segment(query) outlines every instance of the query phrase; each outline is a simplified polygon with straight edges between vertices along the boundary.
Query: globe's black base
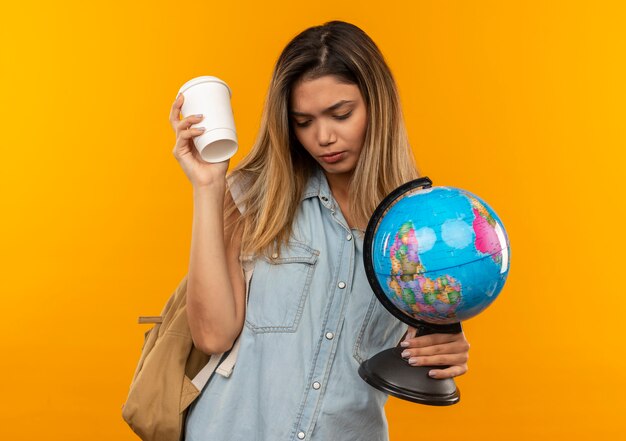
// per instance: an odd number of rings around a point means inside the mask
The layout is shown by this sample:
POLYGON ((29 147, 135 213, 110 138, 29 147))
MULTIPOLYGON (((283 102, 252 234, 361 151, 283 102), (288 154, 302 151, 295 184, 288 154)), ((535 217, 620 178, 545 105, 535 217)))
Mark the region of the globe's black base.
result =
POLYGON ((411 366, 401 355, 404 348, 396 347, 382 351, 360 365, 358 372, 362 379, 372 386, 395 397, 417 403, 438 406, 444 406, 458 403, 460 399, 460 392, 455 383, 453 378, 441 379, 434 379, 428 376, 428 372, 434 368, 440 369, 446 366, 411 366))

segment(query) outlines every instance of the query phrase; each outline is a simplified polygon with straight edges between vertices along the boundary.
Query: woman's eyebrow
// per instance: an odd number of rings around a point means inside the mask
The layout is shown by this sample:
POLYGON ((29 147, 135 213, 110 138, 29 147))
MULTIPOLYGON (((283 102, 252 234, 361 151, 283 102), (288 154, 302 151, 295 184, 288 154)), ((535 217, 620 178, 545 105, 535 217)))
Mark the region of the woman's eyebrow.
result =
MULTIPOLYGON (((344 104, 351 103, 355 102, 352 100, 342 100, 338 102, 329 107, 321 113, 329 113, 329 112, 338 108, 344 104)), ((289 112, 291 115, 298 116, 312 116, 311 114, 290 110, 289 112)))

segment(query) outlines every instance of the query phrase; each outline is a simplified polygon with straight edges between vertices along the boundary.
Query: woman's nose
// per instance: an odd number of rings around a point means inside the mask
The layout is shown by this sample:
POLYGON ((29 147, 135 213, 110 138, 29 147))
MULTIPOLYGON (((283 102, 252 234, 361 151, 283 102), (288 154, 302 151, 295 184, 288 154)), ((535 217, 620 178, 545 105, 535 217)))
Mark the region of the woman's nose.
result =
POLYGON ((324 146, 331 144, 335 141, 335 137, 333 132, 331 128, 326 124, 320 124, 317 135, 319 145, 324 146))

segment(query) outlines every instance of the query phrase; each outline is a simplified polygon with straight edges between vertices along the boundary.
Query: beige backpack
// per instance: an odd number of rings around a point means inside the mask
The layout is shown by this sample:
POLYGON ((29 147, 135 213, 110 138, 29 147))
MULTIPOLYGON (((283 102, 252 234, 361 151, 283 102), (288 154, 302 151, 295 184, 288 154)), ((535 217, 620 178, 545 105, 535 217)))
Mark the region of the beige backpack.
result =
MULTIPOLYGON (((239 347, 239 336, 230 350, 224 353, 208 355, 194 347, 186 316, 186 299, 187 277, 186 274, 165 305, 160 316, 139 316, 139 323, 154 323, 153 327, 146 332, 140 358, 134 374, 126 401, 122 406, 122 417, 143 441, 181 441, 183 433, 185 420, 189 406, 198 396, 214 371, 228 378, 233 370, 239 347)), ((252 275, 252 267, 244 263, 244 272, 246 283, 246 304, 248 299, 249 282, 252 275)))

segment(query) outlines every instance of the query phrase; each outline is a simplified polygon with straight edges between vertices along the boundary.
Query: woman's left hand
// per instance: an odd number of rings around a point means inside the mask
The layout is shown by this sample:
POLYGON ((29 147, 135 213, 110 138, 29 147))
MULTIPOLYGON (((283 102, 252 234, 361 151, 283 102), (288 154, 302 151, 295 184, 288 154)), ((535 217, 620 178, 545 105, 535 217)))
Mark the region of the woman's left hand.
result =
POLYGON ((402 353, 403 358, 408 360, 410 365, 417 366, 434 366, 441 365, 450 367, 443 369, 431 369, 429 372, 430 377, 438 379, 449 378, 465 374, 468 370, 467 363, 469 355, 468 352, 470 347, 469 343, 465 338, 464 333, 448 334, 437 333, 415 337, 417 330, 409 325, 407 336, 400 344, 404 349, 402 353))

